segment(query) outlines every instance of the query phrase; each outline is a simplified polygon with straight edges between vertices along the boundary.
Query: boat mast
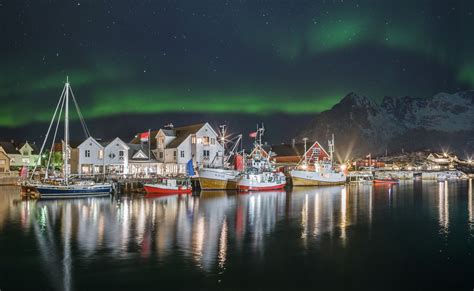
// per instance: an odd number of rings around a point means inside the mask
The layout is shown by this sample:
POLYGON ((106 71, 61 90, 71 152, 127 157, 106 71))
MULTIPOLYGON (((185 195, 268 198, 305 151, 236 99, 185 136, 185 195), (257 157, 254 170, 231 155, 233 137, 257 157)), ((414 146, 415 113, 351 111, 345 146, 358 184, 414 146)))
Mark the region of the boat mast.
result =
POLYGON ((303 138, 304 144, 304 166, 307 166, 307 142, 308 138, 306 137, 303 138))
POLYGON ((334 134, 332 134, 332 140, 330 140, 329 139, 328 144, 330 155, 331 166, 333 166, 333 161, 334 145, 334 134))
POLYGON ((69 170, 68 172, 69 165, 68 156, 69 134, 69 95, 70 85, 68 79, 68 75, 67 77, 65 95, 65 126, 64 137, 63 154, 64 160, 63 167, 63 171, 64 181, 67 186, 68 183, 68 176, 69 170))
POLYGON ((226 144, 225 139, 225 129, 226 125, 220 125, 221 133, 221 143, 223 148, 222 157, 222 168, 224 168, 225 164, 225 148, 226 144))

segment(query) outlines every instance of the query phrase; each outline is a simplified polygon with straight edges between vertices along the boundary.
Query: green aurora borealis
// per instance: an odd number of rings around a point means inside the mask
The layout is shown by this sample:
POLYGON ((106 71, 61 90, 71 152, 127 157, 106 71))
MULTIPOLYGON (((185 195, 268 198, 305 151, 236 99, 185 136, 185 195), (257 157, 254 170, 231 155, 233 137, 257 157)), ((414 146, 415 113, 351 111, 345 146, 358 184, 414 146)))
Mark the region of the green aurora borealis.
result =
POLYGON ((474 84, 474 40, 471 29, 474 25, 474 3, 467 1, 216 1, 170 1, 120 3, 116 1, 14 1, 8 2, 0 1, 0 16, 2 23, 2 65, 0 69, 0 126, 15 127, 33 122, 49 120, 67 74, 86 118, 103 117, 126 113, 190 112, 272 114, 284 113, 293 114, 315 113, 329 108, 351 91, 378 99, 386 95, 405 95, 428 97, 440 91, 452 92, 472 88, 474 84))

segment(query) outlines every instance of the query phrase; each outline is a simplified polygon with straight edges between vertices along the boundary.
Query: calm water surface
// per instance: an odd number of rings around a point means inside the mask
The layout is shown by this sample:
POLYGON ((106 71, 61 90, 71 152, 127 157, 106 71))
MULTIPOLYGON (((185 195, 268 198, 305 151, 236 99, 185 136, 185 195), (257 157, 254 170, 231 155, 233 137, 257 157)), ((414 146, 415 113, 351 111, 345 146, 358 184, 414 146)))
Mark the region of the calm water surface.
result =
POLYGON ((132 194, 119 197, 48 201, 20 201, 17 187, 0 187, 0 287, 2 291, 25 289, 38 290, 143 290, 148 289, 171 290, 230 290, 245 289, 292 290, 296 289, 331 290, 474 290, 474 201, 471 181, 449 183, 425 182, 407 182, 394 186, 346 186, 296 189, 290 192, 268 192, 245 194, 218 192, 203 192, 198 195, 178 195, 150 198, 132 194))

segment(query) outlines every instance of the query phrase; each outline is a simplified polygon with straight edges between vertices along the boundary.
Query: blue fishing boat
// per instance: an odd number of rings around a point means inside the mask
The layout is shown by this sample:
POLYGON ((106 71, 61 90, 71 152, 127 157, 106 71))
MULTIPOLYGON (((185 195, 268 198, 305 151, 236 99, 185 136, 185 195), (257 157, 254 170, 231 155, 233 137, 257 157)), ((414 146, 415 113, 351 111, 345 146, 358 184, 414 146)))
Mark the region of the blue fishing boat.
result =
POLYGON ((53 147, 56 138, 62 114, 64 110, 64 137, 62 146, 63 156, 63 166, 62 177, 54 177, 51 179, 48 175, 53 148, 50 150, 44 179, 40 182, 34 181, 33 176, 40 162, 39 160, 33 170, 32 175, 28 181, 24 183, 23 188, 29 190, 33 189, 40 194, 39 199, 56 198, 68 198, 89 197, 106 196, 111 194, 113 186, 109 183, 97 183, 93 181, 74 180, 70 179, 70 164, 69 160, 70 156, 69 137, 69 102, 71 97, 76 109, 86 136, 90 136, 89 132, 80 112, 78 104, 73 93, 68 79, 67 79, 58 103, 41 148, 39 156, 42 157, 51 129, 56 120, 56 125, 52 143, 53 147))

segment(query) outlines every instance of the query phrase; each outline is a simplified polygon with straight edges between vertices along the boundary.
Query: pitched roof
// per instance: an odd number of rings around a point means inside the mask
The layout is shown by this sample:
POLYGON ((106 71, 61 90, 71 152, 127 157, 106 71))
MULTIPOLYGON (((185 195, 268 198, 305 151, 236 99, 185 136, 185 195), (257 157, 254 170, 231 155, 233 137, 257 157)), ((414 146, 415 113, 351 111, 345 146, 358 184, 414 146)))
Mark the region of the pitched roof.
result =
POLYGON ((147 144, 136 144, 131 143, 127 144, 129 147, 128 155, 129 157, 129 161, 150 161, 148 160, 154 161, 156 160, 154 155, 152 151, 149 151, 149 145, 147 144), (145 158, 134 158, 134 156, 140 151, 142 151, 147 157, 145 158), (150 152, 151 157, 149 157, 148 156, 150 152))
POLYGON ((171 141, 167 146, 167 148, 175 148, 179 146, 189 135, 197 133, 206 123, 202 123, 198 124, 195 124, 187 126, 179 127, 173 129, 174 132, 176 136, 176 138, 171 141))
POLYGON ((26 141, 26 142, 15 144, 15 145, 17 149, 21 149, 25 144, 28 144, 32 149, 32 154, 36 155, 39 154, 39 150, 36 144, 35 143, 31 143, 26 141))
POLYGON ((20 154, 16 147, 12 142, 2 141, 1 143, 0 141, 0 145, 7 154, 20 154))

